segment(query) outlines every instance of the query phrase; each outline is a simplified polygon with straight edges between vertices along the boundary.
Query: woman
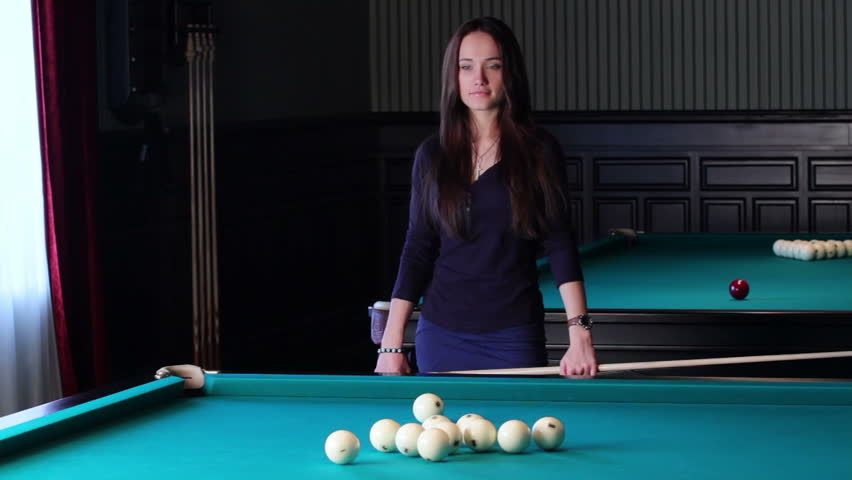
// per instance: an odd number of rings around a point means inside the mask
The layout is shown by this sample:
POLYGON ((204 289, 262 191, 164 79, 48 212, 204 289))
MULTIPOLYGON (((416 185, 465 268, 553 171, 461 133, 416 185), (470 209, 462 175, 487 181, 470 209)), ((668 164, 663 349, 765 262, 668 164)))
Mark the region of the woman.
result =
POLYGON ((586 301, 577 249, 570 227, 560 147, 553 137, 533 125, 529 86, 521 51, 513 32, 499 19, 484 16, 462 24, 448 43, 443 64, 440 135, 425 140, 417 150, 413 169, 409 226, 375 372, 384 373, 410 373, 406 356, 400 352, 405 324, 418 300, 425 294, 416 336, 418 369, 422 372, 537 366, 546 365, 543 302, 538 286, 536 255, 542 249, 548 256, 567 312, 570 346, 560 363, 562 375, 596 375, 597 366, 586 309, 586 301))

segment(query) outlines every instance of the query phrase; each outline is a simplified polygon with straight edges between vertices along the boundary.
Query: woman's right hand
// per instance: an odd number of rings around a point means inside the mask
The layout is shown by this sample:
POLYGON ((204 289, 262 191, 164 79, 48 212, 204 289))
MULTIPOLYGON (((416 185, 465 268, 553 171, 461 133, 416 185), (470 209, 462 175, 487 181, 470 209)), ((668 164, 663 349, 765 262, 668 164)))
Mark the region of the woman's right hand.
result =
POLYGON ((411 369, 408 362, 407 355, 402 353, 381 353, 378 357, 375 373, 384 374, 394 374, 398 375, 411 373, 411 369))

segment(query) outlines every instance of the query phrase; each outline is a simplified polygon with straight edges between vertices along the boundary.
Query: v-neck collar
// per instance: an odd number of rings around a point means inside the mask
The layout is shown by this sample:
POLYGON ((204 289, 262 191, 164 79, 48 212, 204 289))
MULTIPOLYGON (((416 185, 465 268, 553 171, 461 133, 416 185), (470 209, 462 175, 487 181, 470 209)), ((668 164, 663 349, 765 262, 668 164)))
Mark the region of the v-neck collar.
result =
POLYGON ((493 170, 495 170, 501 162, 497 162, 486 169, 483 172, 478 178, 471 183, 471 187, 472 186, 478 183, 487 175, 493 170))

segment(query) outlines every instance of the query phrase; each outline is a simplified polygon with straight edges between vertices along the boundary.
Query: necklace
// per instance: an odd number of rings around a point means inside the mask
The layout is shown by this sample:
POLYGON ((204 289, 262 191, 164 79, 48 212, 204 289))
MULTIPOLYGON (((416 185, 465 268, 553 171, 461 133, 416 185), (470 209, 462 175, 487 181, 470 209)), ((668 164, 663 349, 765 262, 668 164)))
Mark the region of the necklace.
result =
POLYGON ((482 161, 485 156, 490 152, 499 140, 499 137, 497 137, 488 148, 480 155, 475 150, 475 154, 477 158, 475 163, 476 175, 476 180, 480 177, 482 173, 482 161))

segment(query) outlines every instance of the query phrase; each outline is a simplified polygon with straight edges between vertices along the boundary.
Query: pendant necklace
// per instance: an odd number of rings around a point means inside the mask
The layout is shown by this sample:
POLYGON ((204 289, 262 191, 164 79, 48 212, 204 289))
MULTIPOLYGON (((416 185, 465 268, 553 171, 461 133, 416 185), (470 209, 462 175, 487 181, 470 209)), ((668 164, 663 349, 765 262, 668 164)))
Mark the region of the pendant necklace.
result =
POLYGON ((498 136, 487 149, 480 155, 475 152, 477 158, 475 166, 476 168, 476 179, 478 180, 482 173, 482 162, 483 158, 487 155, 496 144, 499 140, 498 136))

